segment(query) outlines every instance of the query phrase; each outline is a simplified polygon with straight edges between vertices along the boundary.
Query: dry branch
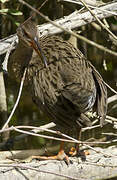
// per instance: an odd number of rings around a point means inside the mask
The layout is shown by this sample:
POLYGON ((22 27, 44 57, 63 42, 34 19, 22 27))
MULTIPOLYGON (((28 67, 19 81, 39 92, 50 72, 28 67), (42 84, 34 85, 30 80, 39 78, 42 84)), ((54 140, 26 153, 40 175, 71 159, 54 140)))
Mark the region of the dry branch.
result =
MULTIPOLYGON (((74 29, 82 26, 92 22, 96 20, 95 19, 90 13, 91 12, 85 11, 87 12, 80 13, 77 11, 75 11, 75 12, 69 15, 70 16, 65 16, 65 17, 58 20, 54 21, 56 23, 67 30, 74 29)), ((49 23, 38 26, 38 31, 41 36, 46 35, 61 33, 63 30, 59 28, 58 28, 50 23, 49 23)), ((11 35, 10 37, 3 39, 0 42, 0 55, 4 53, 9 49, 10 45, 14 39, 17 43, 18 39, 17 37, 15 33, 15 35, 11 35)), ((105 10, 110 11, 117 12, 117 2, 115 1, 113 1, 113 2, 109 4, 105 4, 105 5, 100 7, 101 10, 105 10)), ((97 10, 93 10, 93 13, 100 19, 101 19, 113 16, 113 15, 108 13, 108 12, 97 10)), ((15 49, 15 46, 14 47, 15 49)))
MULTIPOLYGON (((48 179, 55 180, 64 180, 69 179, 84 180, 94 180, 105 179, 113 177, 117 177, 117 158, 113 157, 106 157, 100 153, 96 153, 89 149, 90 155, 87 156, 86 161, 82 161, 81 158, 71 158, 69 159, 73 162, 69 166, 63 161, 59 161, 55 160, 51 161, 40 161, 36 160, 28 163, 14 162, 7 159, 6 160, 6 155, 8 158, 12 158, 12 156, 10 152, 1 152, 0 155, 0 179, 3 180, 1 179, 10 180, 8 179, 17 180, 27 180, 25 179, 44 180, 48 179)), ((13 151, 12 154, 14 154, 13 158, 18 159, 16 160, 20 159, 20 155, 23 154, 23 158, 27 158, 27 154, 29 156, 34 154, 35 152, 37 155, 37 152, 40 153, 39 150, 34 150, 34 152, 31 150, 26 150, 24 151, 13 151)), ((105 153, 109 152, 113 154, 113 155, 117 155, 116 146, 114 146, 106 149, 96 148, 96 150, 100 150, 104 152, 105 153)))
MULTIPOLYGON (((7 141, 6 143, 6 141, 1 143, 0 144, 0 148, 3 149, 6 147, 8 147, 9 142, 13 142, 13 143, 22 139, 23 139, 29 135, 27 134, 21 134, 13 138, 9 138, 7 141)), ((50 123, 39 127, 42 128, 48 129, 56 126, 56 124, 52 122, 50 123)), ((14 128, 12 127, 2 130, 0 130, 0 132, 5 132, 6 134, 7 130, 9 132, 14 128)), ((43 130, 37 129, 38 128, 34 129, 31 131, 35 133, 43 132, 43 130)))
POLYGON ((5 123, 2 129, 2 130, 6 128, 8 125, 15 111, 20 99, 23 86, 25 78, 26 70, 28 69, 25 68, 23 76, 21 82, 19 91, 17 99, 15 104, 9 117, 5 123))
POLYGON ((117 95, 114 95, 108 98, 108 104, 113 102, 116 101, 117 101, 117 95))

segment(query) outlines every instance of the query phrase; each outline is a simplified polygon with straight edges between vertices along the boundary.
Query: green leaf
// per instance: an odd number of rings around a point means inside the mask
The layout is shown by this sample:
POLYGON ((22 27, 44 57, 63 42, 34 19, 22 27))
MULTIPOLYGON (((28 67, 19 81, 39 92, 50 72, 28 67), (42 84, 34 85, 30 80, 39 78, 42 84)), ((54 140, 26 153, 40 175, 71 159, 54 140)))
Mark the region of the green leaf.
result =
POLYGON ((107 70, 112 72, 113 68, 113 66, 112 62, 109 62, 107 65, 107 70))
POLYGON ((24 14, 20 11, 13 9, 9 9, 9 11, 8 11, 11 15, 18 16, 20 16, 24 14))
POLYGON ((15 16, 20 16, 24 14, 20 11, 13 9, 2 9, 1 8, 0 13, 8 13, 15 16))
POLYGON ((8 0, 0 0, 1 3, 4 3, 10 1, 8 0))
POLYGON ((1 8, 0 13, 8 13, 9 9, 2 9, 1 8))
POLYGON ((19 22, 15 22, 15 24, 17 27, 21 24, 19 22))

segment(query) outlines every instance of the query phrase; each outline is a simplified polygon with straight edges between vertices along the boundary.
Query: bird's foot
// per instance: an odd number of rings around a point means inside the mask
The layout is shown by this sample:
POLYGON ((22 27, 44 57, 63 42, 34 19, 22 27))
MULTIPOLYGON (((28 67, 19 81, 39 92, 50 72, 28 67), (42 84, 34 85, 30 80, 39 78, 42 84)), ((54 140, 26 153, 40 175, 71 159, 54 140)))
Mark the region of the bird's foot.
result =
POLYGON ((82 160, 86 160, 86 155, 89 155, 89 152, 87 151, 77 149, 79 148, 72 147, 69 152, 70 156, 74 157, 73 156, 81 157, 82 160))
POLYGON ((32 156, 32 161, 33 159, 44 160, 59 160, 62 161, 63 159, 68 166, 70 163, 69 157, 65 154, 64 150, 60 150, 62 151, 59 151, 57 155, 53 156, 32 156))
POLYGON ((72 156, 72 157, 77 155, 77 151, 75 147, 71 147, 70 151, 69 152, 70 156, 72 156))

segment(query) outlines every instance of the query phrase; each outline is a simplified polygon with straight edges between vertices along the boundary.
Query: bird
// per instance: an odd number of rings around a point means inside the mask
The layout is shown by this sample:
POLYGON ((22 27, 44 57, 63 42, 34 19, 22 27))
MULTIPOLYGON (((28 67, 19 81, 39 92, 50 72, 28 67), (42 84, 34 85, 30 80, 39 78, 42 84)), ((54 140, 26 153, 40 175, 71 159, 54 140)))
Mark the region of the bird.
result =
MULTIPOLYGON (((31 91, 32 98, 38 108, 42 110, 51 120, 55 122, 58 127, 68 134, 74 134, 77 139, 79 140, 81 136, 81 129, 91 125, 91 120, 87 117, 86 113, 91 110, 96 112, 99 117, 100 121, 100 126, 102 127, 104 123, 106 117, 107 109, 107 89, 103 79, 99 73, 89 60, 87 60, 80 50, 76 48, 69 42, 64 40, 60 37, 56 35, 44 36, 41 37, 37 31, 36 25, 29 19, 22 24, 18 27, 17 31, 17 35, 19 39, 19 42, 15 51, 11 56, 9 66, 9 73, 16 75, 16 79, 20 79, 22 76, 25 68, 27 68, 26 80, 26 84, 30 87, 31 91)), ((57 159, 61 160, 65 159, 68 160, 68 157, 64 151, 64 142, 61 142, 60 149, 57 155, 53 156, 47 157, 47 159, 57 159)), ((73 151, 73 155, 79 154, 79 143, 76 146, 75 154, 73 151)), ((45 155, 42 159, 46 159, 45 155)))

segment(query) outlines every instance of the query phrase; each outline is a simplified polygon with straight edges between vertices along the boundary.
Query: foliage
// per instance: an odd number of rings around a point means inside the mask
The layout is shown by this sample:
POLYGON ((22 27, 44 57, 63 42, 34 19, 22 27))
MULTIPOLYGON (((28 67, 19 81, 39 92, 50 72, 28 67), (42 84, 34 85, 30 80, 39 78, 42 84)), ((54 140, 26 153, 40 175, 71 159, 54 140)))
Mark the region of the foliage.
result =
POLYGON ((4 3, 10 1, 8 0, 0 0, 1 3, 4 3))
POLYGON ((24 14, 20 11, 13 9, 1 9, 0 12, 1 14, 6 15, 10 14, 16 16, 22 15, 24 14))

